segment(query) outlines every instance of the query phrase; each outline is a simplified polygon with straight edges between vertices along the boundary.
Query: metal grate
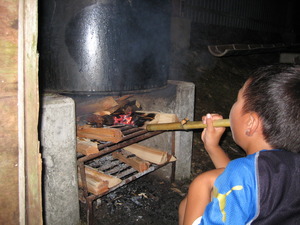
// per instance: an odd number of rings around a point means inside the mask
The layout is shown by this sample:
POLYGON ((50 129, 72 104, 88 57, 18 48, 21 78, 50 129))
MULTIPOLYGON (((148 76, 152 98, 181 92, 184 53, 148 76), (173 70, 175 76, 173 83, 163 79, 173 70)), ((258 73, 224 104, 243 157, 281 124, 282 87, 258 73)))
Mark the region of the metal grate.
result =
POLYGON ((122 180, 122 182, 97 197, 99 197, 109 193, 126 184, 155 170, 162 167, 154 164, 151 164, 147 170, 142 172, 139 172, 130 166, 123 162, 113 157, 112 154, 108 154, 108 155, 95 159, 85 164, 96 169, 99 171, 104 173, 118 178, 122 180))
POLYGON ((157 135, 164 132, 160 131, 150 132, 146 130, 141 128, 137 128, 130 126, 121 126, 112 128, 119 128, 122 132, 124 136, 119 143, 113 143, 109 142, 105 143, 99 143, 98 147, 99 151, 98 153, 85 156, 79 154, 77 162, 80 170, 80 175, 82 180, 83 186, 79 191, 79 200, 83 203, 87 204, 87 224, 94 224, 93 205, 93 201, 98 198, 115 190, 120 187, 125 185, 155 170, 168 164, 166 163, 162 165, 150 164, 149 168, 143 172, 139 172, 130 166, 116 159, 111 154, 116 151, 121 151, 125 147, 138 142, 157 135), (95 195, 88 192, 87 187, 85 172, 85 165, 92 167, 100 171, 113 176, 117 177, 123 181, 100 195, 95 195))

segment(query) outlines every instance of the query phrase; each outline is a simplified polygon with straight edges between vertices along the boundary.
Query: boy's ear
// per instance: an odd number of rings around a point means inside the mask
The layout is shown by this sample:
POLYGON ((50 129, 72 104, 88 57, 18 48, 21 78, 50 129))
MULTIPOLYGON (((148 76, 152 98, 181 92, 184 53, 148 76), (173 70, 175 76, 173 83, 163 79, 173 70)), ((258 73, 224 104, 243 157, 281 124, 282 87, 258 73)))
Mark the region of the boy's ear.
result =
POLYGON ((248 136, 252 136, 257 130, 258 132, 258 130, 260 126, 260 119, 257 113, 253 112, 250 112, 248 116, 247 127, 246 135, 248 136))

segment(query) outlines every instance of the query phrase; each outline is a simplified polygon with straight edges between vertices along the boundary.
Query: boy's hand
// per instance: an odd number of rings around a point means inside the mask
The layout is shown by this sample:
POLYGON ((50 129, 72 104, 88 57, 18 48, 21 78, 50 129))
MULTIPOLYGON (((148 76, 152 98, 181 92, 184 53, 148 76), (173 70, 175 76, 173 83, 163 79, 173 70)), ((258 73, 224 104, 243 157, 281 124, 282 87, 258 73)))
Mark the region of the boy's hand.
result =
POLYGON ((203 123, 207 124, 207 128, 204 129, 201 135, 201 138, 204 144, 205 149, 209 152, 212 151, 214 151, 214 149, 219 147, 219 144, 221 137, 223 134, 226 128, 222 127, 213 127, 213 122, 214 120, 223 119, 223 118, 221 115, 217 114, 207 114, 207 115, 202 117, 202 119, 203 123))

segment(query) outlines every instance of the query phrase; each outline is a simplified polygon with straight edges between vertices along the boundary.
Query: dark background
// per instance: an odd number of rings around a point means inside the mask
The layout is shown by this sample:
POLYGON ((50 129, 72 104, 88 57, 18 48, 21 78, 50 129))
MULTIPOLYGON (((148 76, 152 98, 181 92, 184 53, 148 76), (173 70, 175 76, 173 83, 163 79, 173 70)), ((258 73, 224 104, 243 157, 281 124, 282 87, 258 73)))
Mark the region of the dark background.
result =
MULTIPOLYGON (((272 1, 232 1, 227 1, 227 11, 220 6, 221 1, 185 1, 184 13, 178 13, 178 17, 183 19, 185 24, 189 24, 190 34, 188 45, 178 46, 173 41, 172 50, 171 72, 168 78, 193 82, 196 86, 195 115, 194 120, 201 120, 202 115, 209 113, 220 113, 227 119, 231 106, 235 100, 238 91, 250 72, 256 67, 273 63, 279 63, 281 51, 271 53, 267 52, 256 54, 239 55, 219 58, 212 56, 207 49, 207 45, 230 44, 237 44, 244 43, 249 44, 288 43, 296 43, 299 39, 299 23, 295 12, 298 8, 299 4, 294 1, 287 1, 283 3, 279 3, 272 1), (253 29, 244 25, 232 24, 227 20, 227 24, 221 24, 221 19, 226 17, 243 20, 253 24, 253 29), (208 17, 200 22, 191 11, 203 11, 216 17, 208 17), (201 7, 193 7, 191 4, 203 3, 201 7), (215 2, 215 6, 209 6, 211 2, 215 2), (291 9, 289 4, 297 5, 291 9)), ((98 224, 150 224, 157 225, 178 223, 177 212, 179 204, 187 192, 188 186, 194 177, 203 172, 215 168, 206 152, 200 139, 201 131, 194 131, 194 135, 191 179, 171 184, 169 181, 159 180, 154 176, 149 175, 134 182, 99 200, 95 211, 98 224)), ((244 152, 233 142, 230 129, 227 129, 221 143, 224 149, 232 159, 244 156, 244 152)))

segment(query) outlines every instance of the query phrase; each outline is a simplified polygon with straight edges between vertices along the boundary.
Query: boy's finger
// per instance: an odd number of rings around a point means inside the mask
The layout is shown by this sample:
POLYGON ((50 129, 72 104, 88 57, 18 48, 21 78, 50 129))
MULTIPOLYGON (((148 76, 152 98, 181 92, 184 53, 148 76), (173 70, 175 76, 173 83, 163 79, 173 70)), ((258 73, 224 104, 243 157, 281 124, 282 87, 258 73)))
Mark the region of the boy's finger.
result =
POLYGON ((206 116, 202 116, 202 121, 205 125, 206 123, 206 116))
POLYGON ((213 124, 212 115, 208 113, 206 116, 206 121, 207 127, 209 130, 213 128, 213 124))

